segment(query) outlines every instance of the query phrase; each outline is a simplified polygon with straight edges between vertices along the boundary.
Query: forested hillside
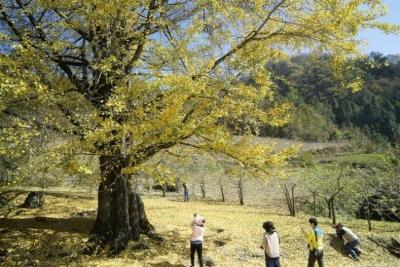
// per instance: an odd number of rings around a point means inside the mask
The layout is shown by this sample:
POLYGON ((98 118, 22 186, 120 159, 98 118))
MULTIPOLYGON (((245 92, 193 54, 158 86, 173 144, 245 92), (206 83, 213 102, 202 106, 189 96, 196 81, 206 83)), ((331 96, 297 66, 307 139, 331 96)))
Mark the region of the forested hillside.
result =
POLYGON ((362 82, 361 90, 355 92, 342 86, 342 77, 337 76, 328 56, 318 58, 304 55, 293 57, 287 60, 278 60, 270 63, 268 67, 274 74, 276 84, 278 88, 278 93, 282 100, 293 103, 296 115, 289 124, 277 130, 266 127, 263 132, 264 135, 293 138, 310 141, 322 141, 354 138, 361 133, 376 141, 388 141, 392 143, 399 139, 400 131, 400 56, 387 56, 377 53, 372 53, 367 57, 350 61, 346 75, 350 78, 360 77, 362 82))

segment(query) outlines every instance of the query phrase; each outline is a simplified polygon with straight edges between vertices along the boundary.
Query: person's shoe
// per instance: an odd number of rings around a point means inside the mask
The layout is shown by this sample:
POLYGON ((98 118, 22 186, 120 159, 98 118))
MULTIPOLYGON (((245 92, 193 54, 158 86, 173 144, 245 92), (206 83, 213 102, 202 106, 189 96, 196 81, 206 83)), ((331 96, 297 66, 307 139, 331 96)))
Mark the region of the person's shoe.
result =
POLYGON ((363 251, 360 249, 358 249, 357 254, 359 257, 362 253, 363 254, 365 255, 364 251, 363 251))
POLYGON ((353 257, 352 255, 348 255, 349 258, 355 261, 358 261, 360 259, 357 257, 353 257))

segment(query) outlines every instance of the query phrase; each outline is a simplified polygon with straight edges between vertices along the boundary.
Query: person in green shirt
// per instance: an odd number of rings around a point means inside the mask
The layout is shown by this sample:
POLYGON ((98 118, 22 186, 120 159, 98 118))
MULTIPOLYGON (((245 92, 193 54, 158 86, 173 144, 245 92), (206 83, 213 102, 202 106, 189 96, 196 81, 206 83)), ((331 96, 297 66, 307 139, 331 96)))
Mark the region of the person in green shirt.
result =
POLYGON ((308 265, 308 267, 313 267, 315 266, 315 262, 318 262, 318 266, 320 267, 324 267, 323 252, 323 237, 324 233, 322 229, 318 226, 318 222, 317 218, 313 217, 309 219, 309 224, 310 222, 311 229, 307 231, 303 229, 302 230, 305 235, 305 236, 309 250, 308 265))

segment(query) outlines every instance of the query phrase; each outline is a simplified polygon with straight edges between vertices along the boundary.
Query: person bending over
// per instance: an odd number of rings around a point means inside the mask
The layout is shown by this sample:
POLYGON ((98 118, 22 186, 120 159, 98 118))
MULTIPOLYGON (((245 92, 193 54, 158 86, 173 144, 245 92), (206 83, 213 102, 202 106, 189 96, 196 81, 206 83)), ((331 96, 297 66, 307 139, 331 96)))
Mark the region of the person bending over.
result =
POLYGON ((360 243, 360 241, 358 237, 353 231, 339 223, 335 226, 336 230, 337 236, 343 240, 345 247, 346 251, 350 254, 353 259, 357 261, 359 260, 359 257, 362 252, 359 247, 360 243))

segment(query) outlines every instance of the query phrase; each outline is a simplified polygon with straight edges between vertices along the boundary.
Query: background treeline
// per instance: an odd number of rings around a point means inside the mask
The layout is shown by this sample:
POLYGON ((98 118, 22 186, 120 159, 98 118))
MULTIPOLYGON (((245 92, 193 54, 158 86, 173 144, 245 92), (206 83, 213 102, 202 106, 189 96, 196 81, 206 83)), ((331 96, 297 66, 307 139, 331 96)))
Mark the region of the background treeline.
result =
POLYGON ((284 127, 279 129, 263 128, 261 132, 263 136, 281 137, 309 141, 327 141, 353 139, 360 135, 364 135, 374 141, 395 143, 400 135, 400 59, 398 55, 385 56, 379 53, 372 53, 367 57, 360 59, 355 59, 349 62, 348 76, 361 77, 363 82, 361 90, 356 92, 341 87, 340 77, 336 76, 331 61, 328 56, 318 58, 307 55, 296 56, 286 60, 279 60, 272 62, 268 65, 278 89, 278 96, 284 101, 288 101, 294 104, 293 120, 284 127))

